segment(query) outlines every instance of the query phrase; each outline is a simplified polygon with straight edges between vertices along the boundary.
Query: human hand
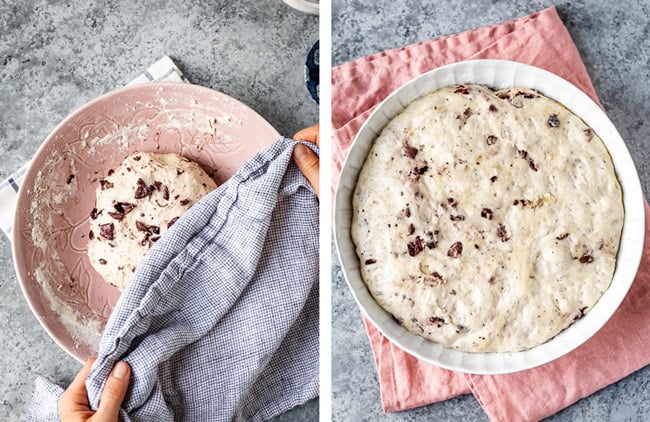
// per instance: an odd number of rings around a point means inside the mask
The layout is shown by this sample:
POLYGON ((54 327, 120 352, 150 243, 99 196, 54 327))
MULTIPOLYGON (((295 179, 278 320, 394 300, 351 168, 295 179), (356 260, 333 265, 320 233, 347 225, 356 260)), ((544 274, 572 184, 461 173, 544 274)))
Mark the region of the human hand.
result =
POLYGON ((105 385, 102 393, 98 410, 95 412, 90 409, 85 385, 85 381, 91 369, 94 359, 89 359, 59 400, 58 407, 59 415, 62 422, 78 422, 85 421, 102 422, 117 421, 120 407, 128 388, 131 370, 128 364, 124 362, 118 362, 113 369, 105 385))
MULTIPOLYGON (((319 197, 319 157, 307 147, 301 144, 297 144, 294 148, 292 157, 297 166, 310 183, 319 197)), ((294 135, 293 139, 307 141, 315 144, 319 147, 319 123, 310 127, 304 129, 298 132, 294 135)))

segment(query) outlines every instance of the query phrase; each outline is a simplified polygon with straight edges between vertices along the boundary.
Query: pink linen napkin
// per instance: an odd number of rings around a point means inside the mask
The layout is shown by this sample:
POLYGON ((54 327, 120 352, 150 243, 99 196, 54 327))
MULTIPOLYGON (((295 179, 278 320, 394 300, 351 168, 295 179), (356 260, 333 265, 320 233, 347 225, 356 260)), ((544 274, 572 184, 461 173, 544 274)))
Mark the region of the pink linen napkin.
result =
MULTIPOLYGON (((495 421, 537 420, 550 415, 645 366, 650 362, 650 270, 650 230, 646 235, 646 244, 640 269, 630 292, 617 312, 601 331, 585 344, 564 357, 537 368, 510 375, 486 376, 464 374, 443 369, 417 359, 391 343, 368 321, 364 321, 375 359, 384 411, 391 412, 420 406, 472 392, 490 418, 495 421)), ((332 112, 333 132, 334 186, 352 139, 371 112, 388 94, 412 78, 439 66, 463 60, 484 58, 513 60, 537 66, 552 72, 575 84, 597 102, 596 94, 585 67, 569 34, 553 7, 520 19, 380 53, 344 64, 332 70, 333 87, 332 112)), ((646 203, 646 224, 650 226, 650 214, 646 203)))

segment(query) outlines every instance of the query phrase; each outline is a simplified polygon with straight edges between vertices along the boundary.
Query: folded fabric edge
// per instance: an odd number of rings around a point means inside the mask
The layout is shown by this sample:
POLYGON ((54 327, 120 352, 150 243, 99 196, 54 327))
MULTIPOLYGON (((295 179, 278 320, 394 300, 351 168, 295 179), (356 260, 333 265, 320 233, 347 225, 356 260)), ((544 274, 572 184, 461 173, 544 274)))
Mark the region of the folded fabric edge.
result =
POLYGON ((13 222, 18 195, 19 188, 22 183, 23 178, 27 170, 31 164, 31 160, 22 165, 20 169, 15 172, 9 177, 0 183, 0 229, 8 238, 11 243, 12 241, 13 222))
POLYGON ((556 11, 556 6, 551 6, 528 15, 518 17, 508 21, 482 27, 478 27, 457 33, 448 34, 428 40, 423 41, 387 50, 367 56, 358 58, 341 64, 332 68, 333 77, 332 75, 333 83, 338 72, 349 71, 349 69, 390 55, 398 54, 402 51, 418 47, 433 41, 440 41, 459 36, 463 36, 481 31, 494 30, 509 26, 514 30, 518 24, 524 23, 529 20, 535 19, 540 15, 548 12, 552 10, 556 11))
POLYGON ((129 86, 141 83, 166 81, 177 82, 184 82, 189 83, 188 79, 187 79, 174 61, 168 56, 168 55, 164 55, 151 65, 141 74, 129 82, 126 86, 129 86))
MULTIPOLYGON (((461 373, 447 370, 428 363, 424 363, 390 342, 373 324, 362 311, 363 322, 370 344, 379 383, 382 409, 384 413, 392 413, 417 408, 444 401, 462 395, 470 394, 469 385, 465 385, 461 373), (428 373, 434 377, 443 376, 449 376, 448 381, 454 381, 448 390, 438 392, 439 396, 433 399, 428 396, 409 401, 404 401, 400 399, 396 369, 395 367, 387 367, 381 363, 386 359, 391 360, 396 353, 405 358, 411 358, 419 364, 424 364, 426 367, 417 367, 418 371, 427 370, 426 364, 431 366, 427 369, 440 372, 436 374, 428 373), (463 383, 462 387, 459 383, 463 383)), ((436 379, 430 382, 435 383, 436 379)))
POLYGON ((297 386, 294 390, 299 391, 299 394, 294 395, 294 400, 288 403, 281 403, 277 401, 268 401, 262 404, 256 413, 254 413, 249 419, 263 421, 268 420, 285 413, 290 410, 298 406, 302 405, 315 398, 319 397, 319 389, 320 385, 318 377, 310 380, 301 386, 297 386), (286 405, 290 406, 286 409, 286 405))
POLYGON ((59 420, 58 407, 58 402, 65 389, 58 383, 52 381, 39 375, 35 380, 35 387, 28 410, 27 420, 36 422, 45 421, 54 421, 59 420))

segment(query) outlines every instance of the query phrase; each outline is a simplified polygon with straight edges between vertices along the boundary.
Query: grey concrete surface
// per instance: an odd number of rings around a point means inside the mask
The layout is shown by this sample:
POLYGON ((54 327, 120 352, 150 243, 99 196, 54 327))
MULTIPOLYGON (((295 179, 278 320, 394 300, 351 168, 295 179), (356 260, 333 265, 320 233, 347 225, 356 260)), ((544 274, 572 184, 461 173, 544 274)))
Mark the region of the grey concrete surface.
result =
MULTIPOLYGON (((259 1, 251 0, 168 1, 92 0, 88 1, 0 0, 0 171, 0 180, 5 178, 31 157, 50 131, 69 113, 95 97, 124 85, 164 54, 171 56, 191 82, 216 89, 242 101, 266 118, 280 133, 290 136, 301 128, 314 124, 318 118, 318 106, 310 97, 303 81, 303 64, 311 46, 318 38, 318 18, 291 9, 280 0, 259 1)), ((58 381, 69 382, 81 367, 52 341, 36 320, 23 297, 14 273, 9 240, 0 234, 0 342, 2 348, 0 366, 0 421, 24 420, 33 389, 33 380, 39 374, 58 381)), ((317 398, 281 416, 276 420, 297 421, 318 420, 318 402, 317 398)))
MULTIPOLYGON (((475 0, 446 1, 390 0, 333 0, 332 5, 332 64, 336 65, 384 50, 505 21, 532 13, 555 4, 560 15, 574 40, 591 76, 597 92, 610 117, 625 140, 638 169, 645 194, 650 194, 650 126, 647 121, 650 68, 649 64, 650 1, 538 1, 513 0, 497 1, 475 0)), ((337 258, 334 253, 332 275, 332 333, 332 414, 335 421, 414 421, 419 420, 452 421, 483 421, 488 419, 471 394, 409 411, 386 415, 381 412, 379 389, 372 356, 357 307, 344 281, 337 258)), ((650 421, 650 366, 645 368, 583 400, 547 419, 553 421, 650 421)))

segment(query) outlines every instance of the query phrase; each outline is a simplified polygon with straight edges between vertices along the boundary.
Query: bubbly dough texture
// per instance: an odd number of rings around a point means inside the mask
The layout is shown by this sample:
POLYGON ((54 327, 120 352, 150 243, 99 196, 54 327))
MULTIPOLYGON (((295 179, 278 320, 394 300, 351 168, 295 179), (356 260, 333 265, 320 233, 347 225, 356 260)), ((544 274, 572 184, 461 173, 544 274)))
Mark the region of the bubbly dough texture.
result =
POLYGON ((469 352, 523 351, 549 340, 592 309, 612 280, 624 217, 621 190, 610 157, 600 138, 578 117, 558 103, 532 90, 515 88, 495 92, 484 86, 457 85, 440 89, 413 102, 387 125, 375 142, 360 173, 353 199, 352 237, 360 260, 362 277, 376 301, 410 332, 451 348, 469 352))
POLYGON ((180 216, 196 202, 217 187, 215 183, 198 164, 177 154, 136 153, 127 157, 122 164, 110 171, 105 179, 100 180, 96 193, 96 206, 91 213, 88 252, 91 264, 103 277, 105 281, 123 289, 128 283, 137 265, 149 249, 180 216))

